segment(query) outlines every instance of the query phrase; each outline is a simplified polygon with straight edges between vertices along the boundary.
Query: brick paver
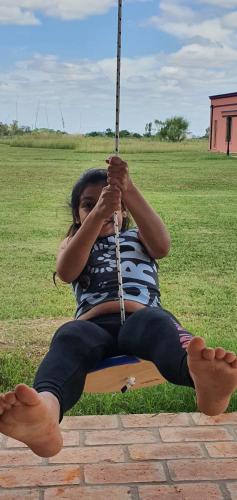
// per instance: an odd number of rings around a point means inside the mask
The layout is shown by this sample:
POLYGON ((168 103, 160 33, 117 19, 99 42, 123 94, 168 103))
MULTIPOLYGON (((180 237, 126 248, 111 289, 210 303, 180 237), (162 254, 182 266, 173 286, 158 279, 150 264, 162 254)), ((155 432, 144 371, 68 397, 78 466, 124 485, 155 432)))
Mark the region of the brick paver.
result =
POLYGON ((0 435, 0 500, 26 499, 31 500, 69 499, 90 500, 200 500, 237 500, 237 412, 216 417, 208 417, 199 413, 162 414, 154 415, 132 415, 65 417, 61 424, 64 440, 64 447, 58 455, 48 459, 37 457, 25 445, 10 438, 0 435))

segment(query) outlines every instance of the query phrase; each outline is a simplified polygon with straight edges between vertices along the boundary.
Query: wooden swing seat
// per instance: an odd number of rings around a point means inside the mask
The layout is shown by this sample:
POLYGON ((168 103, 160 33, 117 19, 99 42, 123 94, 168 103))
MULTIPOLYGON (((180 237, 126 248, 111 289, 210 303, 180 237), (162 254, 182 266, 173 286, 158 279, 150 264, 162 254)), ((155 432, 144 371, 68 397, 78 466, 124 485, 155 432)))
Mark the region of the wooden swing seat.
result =
POLYGON ((152 362, 143 360, 134 356, 120 355, 122 356, 111 357, 107 358, 100 363, 87 375, 84 392, 89 393, 102 393, 119 392, 123 393, 127 391, 151 386, 163 383, 166 381, 159 372, 156 367, 152 362))

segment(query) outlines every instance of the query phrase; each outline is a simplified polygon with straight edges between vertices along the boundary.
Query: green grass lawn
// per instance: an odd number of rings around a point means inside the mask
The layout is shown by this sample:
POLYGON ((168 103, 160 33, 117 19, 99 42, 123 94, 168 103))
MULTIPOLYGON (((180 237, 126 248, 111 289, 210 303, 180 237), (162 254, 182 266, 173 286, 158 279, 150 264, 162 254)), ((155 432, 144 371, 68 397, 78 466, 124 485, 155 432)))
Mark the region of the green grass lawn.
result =
MULTIPOLYGON (((106 166, 105 159, 113 150, 113 140, 73 138, 67 138, 57 144, 42 139, 28 145, 23 138, 0 143, 0 231, 1 235, 0 248, 1 281, 0 298, 0 373, 1 391, 8 390, 16 383, 22 382, 31 383, 35 370, 46 351, 56 326, 73 317, 75 304, 70 287, 62 284, 55 288, 52 279, 57 248, 70 223, 70 212, 67 206, 71 187, 83 170, 92 166, 106 166)), ((167 144, 144 140, 121 140, 121 155, 127 159, 133 179, 146 198, 164 219, 171 233, 172 245, 170 256, 160 261, 160 280, 163 306, 173 312, 191 332, 205 337, 209 346, 222 345, 229 350, 237 350, 236 251, 236 218, 237 158, 209 153, 207 141, 190 141, 180 144, 167 144)), ((193 389, 178 387, 167 383, 161 386, 124 395, 84 396, 70 414, 159 412, 164 411, 194 411, 196 407, 193 389)), ((228 411, 237 410, 237 395, 233 395, 228 411)))

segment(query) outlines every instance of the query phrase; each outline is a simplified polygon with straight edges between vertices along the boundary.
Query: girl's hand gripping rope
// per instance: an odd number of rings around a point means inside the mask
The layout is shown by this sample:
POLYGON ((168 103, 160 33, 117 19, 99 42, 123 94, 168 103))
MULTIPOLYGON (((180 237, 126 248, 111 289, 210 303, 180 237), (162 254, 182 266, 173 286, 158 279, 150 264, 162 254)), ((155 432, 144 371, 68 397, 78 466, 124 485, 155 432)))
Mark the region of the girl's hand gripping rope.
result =
POLYGON ((125 162, 120 158, 116 156, 110 156, 106 161, 108 164, 108 184, 110 185, 117 186, 121 191, 122 195, 124 195, 129 189, 132 185, 132 183, 131 179, 129 175, 128 166, 126 162, 125 162))
POLYGON ((98 212, 101 218, 106 221, 107 220, 112 218, 115 211, 120 211, 121 209, 121 192, 119 188, 115 185, 112 184, 107 186, 103 188, 100 196, 98 200, 95 209, 99 211, 98 212))

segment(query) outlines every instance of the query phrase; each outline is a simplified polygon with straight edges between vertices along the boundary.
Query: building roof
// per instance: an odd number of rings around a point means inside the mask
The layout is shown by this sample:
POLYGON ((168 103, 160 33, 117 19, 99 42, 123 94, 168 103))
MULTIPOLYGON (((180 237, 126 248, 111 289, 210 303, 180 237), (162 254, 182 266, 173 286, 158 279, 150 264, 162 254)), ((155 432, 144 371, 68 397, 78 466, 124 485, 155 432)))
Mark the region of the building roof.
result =
POLYGON ((231 92, 233 93, 229 93, 217 95, 209 96, 210 99, 216 99, 230 97, 235 97, 237 96, 237 92, 231 92))

